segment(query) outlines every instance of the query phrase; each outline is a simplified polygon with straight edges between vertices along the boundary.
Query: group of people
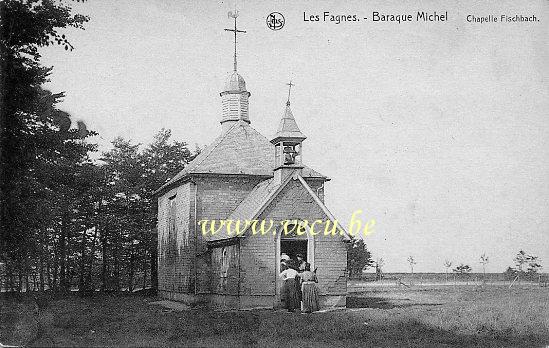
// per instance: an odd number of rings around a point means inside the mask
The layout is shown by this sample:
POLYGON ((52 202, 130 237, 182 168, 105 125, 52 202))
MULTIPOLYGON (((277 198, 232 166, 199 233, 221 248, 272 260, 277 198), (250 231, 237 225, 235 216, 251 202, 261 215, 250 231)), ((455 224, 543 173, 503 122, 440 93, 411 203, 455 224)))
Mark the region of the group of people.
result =
POLYGON ((292 312, 298 309, 305 313, 310 313, 319 310, 319 298, 318 289, 316 285, 318 281, 316 274, 316 269, 313 273, 311 270, 311 265, 305 261, 303 255, 299 254, 296 255, 296 260, 291 259, 287 254, 281 254, 281 271, 280 276, 283 282, 281 290, 281 298, 285 308, 292 312))

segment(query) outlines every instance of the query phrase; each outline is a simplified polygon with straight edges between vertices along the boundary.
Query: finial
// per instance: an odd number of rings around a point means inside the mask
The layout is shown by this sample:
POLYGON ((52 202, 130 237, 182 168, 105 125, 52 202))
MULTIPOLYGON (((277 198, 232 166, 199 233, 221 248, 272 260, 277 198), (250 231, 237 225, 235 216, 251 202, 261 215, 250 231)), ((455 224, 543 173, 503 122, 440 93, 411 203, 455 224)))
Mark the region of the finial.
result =
POLYGON ((234 11, 229 11, 228 13, 228 17, 230 18, 234 18, 234 29, 224 29, 225 31, 229 31, 234 32, 234 65, 233 69, 236 73, 237 69, 237 33, 246 33, 246 31, 238 30, 237 27, 237 18, 239 14, 239 11, 235 9, 234 11))
POLYGON ((295 83, 294 85, 290 79, 290 82, 285 85, 288 85, 289 86, 288 95, 288 97, 286 105, 289 106, 290 106, 290 102, 291 88, 293 86, 295 86, 295 83))

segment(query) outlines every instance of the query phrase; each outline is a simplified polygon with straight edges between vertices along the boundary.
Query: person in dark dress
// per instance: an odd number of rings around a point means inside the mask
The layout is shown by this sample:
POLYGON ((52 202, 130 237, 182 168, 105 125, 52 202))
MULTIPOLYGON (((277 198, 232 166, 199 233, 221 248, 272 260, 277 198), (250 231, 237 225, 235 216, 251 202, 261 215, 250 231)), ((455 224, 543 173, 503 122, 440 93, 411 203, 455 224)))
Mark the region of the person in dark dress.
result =
POLYGON ((294 269, 293 265, 290 261, 287 265, 287 268, 283 270, 280 274, 280 276, 283 281, 283 285, 281 291, 281 298, 284 298, 284 303, 285 307, 288 311, 292 312, 296 309, 300 308, 300 302, 298 298, 298 291, 300 290, 297 285, 296 277, 299 277, 299 273, 294 269))
POLYGON ((318 288, 316 284, 318 280, 315 272, 310 272, 310 264, 306 262, 305 270, 301 273, 299 275, 302 281, 301 289, 302 295, 302 312, 309 313, 317 311, 320 309, 319 302, 319 295, 318 288))

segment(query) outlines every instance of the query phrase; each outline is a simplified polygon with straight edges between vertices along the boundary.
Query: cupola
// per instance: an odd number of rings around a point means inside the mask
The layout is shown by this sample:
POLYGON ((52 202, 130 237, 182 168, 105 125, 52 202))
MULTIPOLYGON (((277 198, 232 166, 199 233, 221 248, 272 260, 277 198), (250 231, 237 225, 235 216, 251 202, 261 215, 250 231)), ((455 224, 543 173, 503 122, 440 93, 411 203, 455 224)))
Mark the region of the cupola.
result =
POLYGON ((248 105, 248 99, 251 94, 246 89, 246 84, 244 79, 237 71, 237 34, 246 32, 237 29, 237 23, 238 11, 233 11, 229 12, 229 16, 234 18, 234 29, 224 29, 234 33, 234 52, 233 71, 228 75, 224 85, 223 91, 220 94, 222 101, 222 115, 220 123, 221 123, 223 132, 229 129, 232 125, 240 120, 250 123, 248 105))

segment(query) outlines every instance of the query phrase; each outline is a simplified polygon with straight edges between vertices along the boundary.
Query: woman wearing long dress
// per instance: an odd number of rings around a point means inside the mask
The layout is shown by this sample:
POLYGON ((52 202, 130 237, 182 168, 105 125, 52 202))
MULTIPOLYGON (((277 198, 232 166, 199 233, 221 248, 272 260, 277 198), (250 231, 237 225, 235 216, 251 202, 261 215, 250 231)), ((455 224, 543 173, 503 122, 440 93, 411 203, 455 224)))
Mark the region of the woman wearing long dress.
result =
POLYGON ((283 285, 281 289, 281 298, 283 298, 285 307, 288 311, 293 312, 295 309, 300 307, 300 303, 298 299, 298 295, 297 293, 299 290, 296 284, 295 276, 298 276, 298 272, 290 266, 289 266, 280 273, 280 276, 283 281, 283 285))
POLYGON ((319 293, 316 284, 318 281, 315 273, 310 271, 310 264, 306 262, 305 267, 305 271, 299 274, 302 280, 301 290, 302 296, 303 312, 308 313, 314 312, 319 310, 319 293))

